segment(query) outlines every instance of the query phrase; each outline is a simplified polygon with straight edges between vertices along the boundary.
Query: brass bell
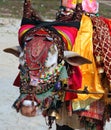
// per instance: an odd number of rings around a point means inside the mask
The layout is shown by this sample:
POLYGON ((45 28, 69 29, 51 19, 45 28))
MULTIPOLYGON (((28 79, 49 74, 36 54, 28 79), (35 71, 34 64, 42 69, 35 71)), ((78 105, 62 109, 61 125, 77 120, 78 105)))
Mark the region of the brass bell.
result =
POLYGON ((50 130, 52 127, 52 125, 55 120, 60 118, 60 116, 57 110, 49 110, 48 113, 48 120, 47 124, 49 127, 50 130))
POLYGON ((60 116, 58 112, 56 112, 56 120, 60 119, 60 116))
POLYGON ((49 112, 49 116, 54 117, 56 119, 60 119, 60 116, 58 112, 59 111, 53 110, 49 112))

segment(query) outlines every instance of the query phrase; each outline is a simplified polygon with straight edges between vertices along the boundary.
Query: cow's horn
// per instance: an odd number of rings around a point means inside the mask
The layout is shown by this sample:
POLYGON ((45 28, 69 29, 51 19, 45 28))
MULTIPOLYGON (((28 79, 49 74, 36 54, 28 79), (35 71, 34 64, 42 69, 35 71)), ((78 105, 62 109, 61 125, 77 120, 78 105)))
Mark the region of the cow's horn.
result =
POLYGON ((64 58, 66 61, 67 62, 71 65, 76 66, 82 65, 85 64, 91 64, 92 62, 86 58, 85 58, 81 56, 77 53, 72 51, 64 51, 64 58))
POLYGON ((13 47, 5 48, 3 51, 7 53, 10 53, 16 56, 17 57, 19 57, 21 51, 21 47, 19 46, 15 46, 13 47))

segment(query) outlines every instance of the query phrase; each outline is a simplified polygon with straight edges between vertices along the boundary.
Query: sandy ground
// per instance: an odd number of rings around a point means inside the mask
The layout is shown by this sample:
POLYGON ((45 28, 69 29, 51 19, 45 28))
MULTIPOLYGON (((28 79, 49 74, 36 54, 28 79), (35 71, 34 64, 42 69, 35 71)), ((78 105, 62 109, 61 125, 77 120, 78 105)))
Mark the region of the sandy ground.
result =
MULTIPOLYGON (((4 48, 16 45, 18 44, 18 39, 17 35, 18 29, 20 25, 20 20, 10 19, 6 19, 0 18, 0 90, 1 88, 0 95, 0 104, 1 102, 0 109, 0 130, 48 130, 48 127, 45 122, 45 119, 41 116, 30 118, 25 117, 20 114, 21 113, 16 113, 15 109, 12 108, 12 105, 19 95, 19 89, 13 86, 13 82, 18 72, 18 69, 17 69, 19 62, 18 64, 18 59, 14 56, 10 54, 4 53, 3 50, 4 48)), ((111 123, 107 123, 105 130, 111 130, 111 123)), ((54 124, 52 130, 55 130, 55 126, 54 124)))

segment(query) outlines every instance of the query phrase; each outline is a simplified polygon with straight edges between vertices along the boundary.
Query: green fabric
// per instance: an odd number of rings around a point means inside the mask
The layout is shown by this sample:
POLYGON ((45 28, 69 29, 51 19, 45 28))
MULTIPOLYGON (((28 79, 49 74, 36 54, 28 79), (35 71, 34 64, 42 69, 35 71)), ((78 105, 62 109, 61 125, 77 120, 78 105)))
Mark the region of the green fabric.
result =
POLYGON ((66 71, 66 66, 63 66, 60 73, 59 80, 63 80, 68 78, 67 69, 66 71))
POLYGON ((36 95, 37 98, 41 100, 43 100, 48 97, 51 96, 52 96, 52 92, 54 88, 52 87, 51 89, 44 93, 36 95))

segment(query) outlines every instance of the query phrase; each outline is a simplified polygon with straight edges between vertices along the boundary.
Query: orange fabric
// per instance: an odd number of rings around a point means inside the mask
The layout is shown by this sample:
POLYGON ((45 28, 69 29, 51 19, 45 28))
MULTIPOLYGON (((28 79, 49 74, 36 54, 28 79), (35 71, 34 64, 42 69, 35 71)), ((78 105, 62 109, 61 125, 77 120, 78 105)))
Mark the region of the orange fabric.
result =
MULTIPOLYGON (((83 90, 86 85, 90 93, 91 92, 99 92, 104 93, 104 91, 101 85, 100 80, 98 75, 96 66, 94 57, 93 56, 93 50, 92 37, 93 29, 91 19, 87 16, 83 15, 82 17, 80 29, 78 32, 75 42, 75 46, 74 44, 72 51, 79 53, 80 55, 90 60, 91 62, 92 60, 92 64, 87 64, 80 66, 80 68, 82 75, 82 86, 80 90, 83 90)), ((102 96, 102 94, 78 94, 78 98, 74 100, 73 107, 73 109, 77 109, 79 104, 80 107, 81 105, 81 103, 83 103, 82 106, 86 106, 90 104, 93 101, 101 98, 102 96), (77 107, 75 104, 76 101, 77 107), (84 104, 83 102, 84 100, 84 104)))

